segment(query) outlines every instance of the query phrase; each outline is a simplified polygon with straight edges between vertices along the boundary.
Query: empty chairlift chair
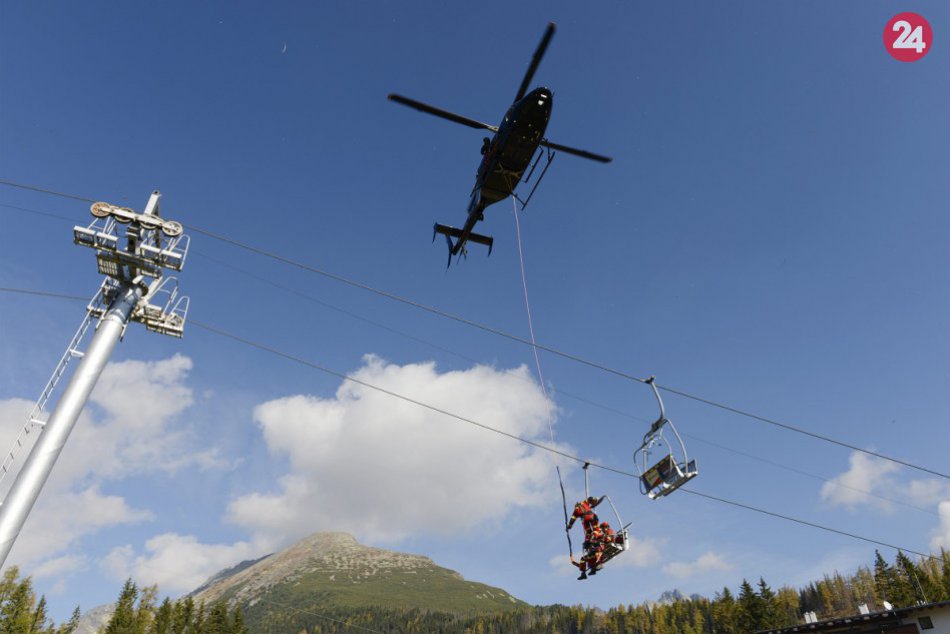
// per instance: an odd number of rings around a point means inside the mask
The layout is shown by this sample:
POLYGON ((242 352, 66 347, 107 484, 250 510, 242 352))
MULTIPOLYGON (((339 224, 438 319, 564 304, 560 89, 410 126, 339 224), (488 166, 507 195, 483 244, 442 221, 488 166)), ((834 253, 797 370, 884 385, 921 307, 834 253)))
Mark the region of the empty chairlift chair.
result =
POLYGON ((641 493, 653 499, 668 495, 696 476, 698 472, 694 459, 689 461, 685 445, 674 425, 666 416, 663 402, 655 384, 655 377, 650 377, 646 382, 652 387, 660 408, 660 416, 651 426, 648 432, 644 435, 642 444, 635 453, 634 459, 640 476, 639 480, 641 493), (675 445, 663 436, 666 428, 671 431, 676 441, 675 445), (658 462, 651 464, 651 456, 662 455, 658 462))

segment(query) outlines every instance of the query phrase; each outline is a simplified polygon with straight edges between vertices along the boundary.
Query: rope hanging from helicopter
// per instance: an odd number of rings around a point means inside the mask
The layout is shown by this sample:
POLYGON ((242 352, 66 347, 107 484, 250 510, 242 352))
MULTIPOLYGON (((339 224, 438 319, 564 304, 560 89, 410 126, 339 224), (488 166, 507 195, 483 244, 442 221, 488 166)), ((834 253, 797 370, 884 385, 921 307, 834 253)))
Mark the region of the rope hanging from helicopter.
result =
MULTIPOLYGON (((579 579, 586 579, 588 570, 593 575, 608 561, 628 548, 630 543, 626 532, 630 524, 624 525, 616 508, 609 496, 604 495, 595 502, 589 491, 588 470, 589 463, 585 463, 584 468, 585 491, 583 500, 575 506, 575 516, 578 507, 587 503, 590 517, 583 516, 585 536, 581 561, 576 561, 574 557, 570 529, 576 518, 569 515, 565 489, 559 465, 556 470, 562 497, 565 527, 571 563, 579 568, 581 572, 579 579), (600 524, 592 508, 604 500, 608 502, 617 519, 617 529, 616 534, 607 523, 600 524), (587 526, 592 518, 594 526, 587 526)), ((515 220, 520 269, 526 312, 536 369, 542 393, 547 401, 548 397, 535 336, 526 278, 524 255, 517 198, 512 195, 513 213, 515 220)), ((555 443, 552 421, 549 416, 548 425, 551 444, 555 443)))
MULTIPOLYGON (((547 401, 548 396, 541 366, 539 352, 537 347, 527 285, 523 248, 517 199, 512 195, 513 213, 515 221, 519 260, 524 299, 530 336, 537 374, 542 392, 547 401)), ((568 520, 566 496, 560 471, 559 464, 556 469, 562 496, 564 500, 564 512, 565 526, 568 520)), ((555 442, 551 417, 547 420, 551 444, 555 442)), ((573 550, 569 532, 566 533, 570 552, 573 560, 573 550)))
MULTIPOLYGON (((589 566, 592 575, 610 559, 627 549, 629 542, 627 538, 627 526, 625 526, 613 502, 605 495, 600 500, 606 499, 617 517, 619 533, 616 538, 609 538, 610 545, 605 544, 599 548, 593 547, 589 536, 585 536, 583 557, 580 563, 574 559, 574 546, 571 541, 570 527, 573 522, 568 512, 567 499, 560 465, 556 466, 558 484, 561 488, 561 497, 564 507, 564 522, 568 554, 572 564, 581 568, 581 580, 587 577, 585 570, 589 566)), ((547 401, 548 394, 541 368, 541 360, 534 334, 534 320, 531 314, 531 303, 528 296, 528 277, 525 271, 523 242, 521 238, 521 221, 518 216, 518 200, 512 195, 511 203, 515 221, 515 234, 518 244, 518 260, 521 270, 521 286, 524 292, 524 303, 528 321, 528 332, 531 337, 531 349, 534 354, 534 362, 541 388, 541 392, 547 401)), ((584 463, 584 502, 590 501, 590 488, 588 484, 587 469, 590 463, 584 463)), ((553 446, 554 442, 554 428, 549 415, 548 420, 548 431, 553 446)), ((524 211, 523 205, 520 211, 524 211)), ((608 526, 605 522, 604 527, 608 526)))

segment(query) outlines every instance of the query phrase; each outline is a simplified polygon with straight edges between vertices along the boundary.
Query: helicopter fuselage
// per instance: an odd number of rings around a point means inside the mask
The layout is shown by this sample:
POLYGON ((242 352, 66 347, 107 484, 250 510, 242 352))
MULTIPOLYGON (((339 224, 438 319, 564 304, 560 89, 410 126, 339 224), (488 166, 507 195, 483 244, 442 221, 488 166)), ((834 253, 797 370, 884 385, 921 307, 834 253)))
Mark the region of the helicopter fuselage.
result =
POLYGON ((445 236, 449 249, 449 266, 453 256, 465 252, 466 241, 487 246, 490 255, 493 244, 493 237, 474 233, 474 226, 484 218, 484 208, 514 195, 524 208, 529 201, 557 151, 608 164, 612 158, 581 149, 552 142, 544 137, 553 105, 553 95, 549 89, 542 87, 527 91, 557 27, 552 21, 546 29, 515 95, 514 101, 498 127, 398 94, 390 93, 388 99, 400 104, 471 128, 494 132, 494 137, 485 138, 481 151, 483 156, 476 173, 476 182, 471 192, 466 221, 462 229, 438 223, 433 226, 433 241, 438 234, 445 236), (547 149, 547 160, 528 196, 523 200, 513 193, 530 165, 529 180, 541 157, 532 163, 540 145, 547 149))
POLYGON ((511 195, 534 156, 544 135, 551 114, 553 99, 551 91, 546 88, 536 88, 510 107, 498 128, 498 132, 483 147, 483 158, 478 167, 476 182, 472 197, 474 205, 482 210, 486 207, 502 200, 511 195))
POLYGON ((532 91, 510 107, 493 138, 485 138, 482 150, 483 158, 477 169, 476 182, 471 194, 467 218, 460 238, 451 250, 451 256, 459 253, 472 232, 476 223, 483 219, 483 213, 485 208, 510 196, 520 181, 524 172, 530 164, 543 138, 551 113, 553 98, 551 91, 542 87, 532 91))

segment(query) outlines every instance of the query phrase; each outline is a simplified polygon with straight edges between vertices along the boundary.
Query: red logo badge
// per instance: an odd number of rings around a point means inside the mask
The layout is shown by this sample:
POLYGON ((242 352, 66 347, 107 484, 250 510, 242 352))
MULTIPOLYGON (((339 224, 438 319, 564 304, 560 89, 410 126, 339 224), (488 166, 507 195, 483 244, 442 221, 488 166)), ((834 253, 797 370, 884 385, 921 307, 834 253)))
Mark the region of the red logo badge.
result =
POLYGON ((924 57, 931 50, 933 39, 933 33, 929 22, 921 16, 912 12, 905 12, 894 16, 884 28, 883 39, 886 50, 896 59, 903 62, 914 62, 924 57))

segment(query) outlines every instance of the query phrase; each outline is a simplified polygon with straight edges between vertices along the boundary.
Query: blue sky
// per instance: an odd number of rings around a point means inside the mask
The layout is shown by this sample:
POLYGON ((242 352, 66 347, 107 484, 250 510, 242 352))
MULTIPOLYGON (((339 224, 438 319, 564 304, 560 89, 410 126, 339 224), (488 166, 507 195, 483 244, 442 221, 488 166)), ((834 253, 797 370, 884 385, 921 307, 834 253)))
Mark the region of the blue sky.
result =
MULTIPOLYGON (((856 2, 606 3, 601 5, 396 3, 87 5, 3 5, 0 29, 0 178, 141 208, 153 188, 163 191, 162 214, 527 337, 511 201, 490 207, 480 229, 496 237, 490 259, 480 249, 447 272, 443 244, 429 244, 431 222, 462 223, 481 143, 480 133, 386 102, 395 91, 494 124, 509 105, 547 21, 559 27, 534 81, 555 91, 548 139, 614 156, 608 166, 559 155, 521 222, 537 340, 618 369, 945 472, 948 416, 947 271, 948 57, 940 42, 950 27, 950 9, 938 2, 856 2), (897 63, 884 50, 880 34, 891 16, 907 9, 923 14, 935 30, 934 50, 916 64, 897 63)), ((747 577, 792 585, 871 561, 874 546, 683 494, 651 503, 625 477, 594 471, 593 487, 614 499, 638 542, 605 576, 581 585, 563 565, 560 495, 549 458, 486 434, 340 388, 340 380, 189 327, 182 342, 131 329, 11 561, 25 565, 59 617, 112 600, 128 575, 175 595, 175 585, 320 530, 347 530, 371 545, 427 554, 443 565, 534 603, 635 604, 671 588, 708 594, 747 577)), ((557 443, 573 452, 625 470, 656 407, 648 388, 550 355, 540 356, 554 404, 539 397, 530 349, 196 235, 181 284, 192 299, 192 317, 341 371, 357 372, 479 420, 545 441, 551 410, 557 443), (260 277, 387 327, 381 328, 261 282, 260 277)), ((920 551, 950 542, 950 488, 946 480, 853 456, 851 452, 670 395, 666 406, 701 467, 693 489, 920 551), (846 490, 777 465, 850 484, 846 490), (885 504, 854 487, 919 507, 885 504)), ((86 203, 0 187, 0 216, 8 233, 0 257, 0 285, 91 296, 98 283, 92 254, 71 246, 71 225, 89 221, 86 203), (11 205, 68 217, 70 221, 12 209, 11 205)), ((0 407, 4 435, 22 426, 22 406, 36 398, 82 315, 75 303, 6 294, 0 299, 0 407)), ((566 485, 579 495, 583 477, 572 467, 566 485)))

